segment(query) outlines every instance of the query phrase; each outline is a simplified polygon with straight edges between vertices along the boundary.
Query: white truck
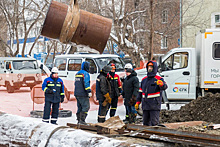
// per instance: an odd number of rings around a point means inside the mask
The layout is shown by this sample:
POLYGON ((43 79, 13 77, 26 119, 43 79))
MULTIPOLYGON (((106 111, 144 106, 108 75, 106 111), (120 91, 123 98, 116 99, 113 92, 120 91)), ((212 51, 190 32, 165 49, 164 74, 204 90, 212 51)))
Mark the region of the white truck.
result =
POLYGON ((58 73, 59 77, 64 81, 64 84, 68 91, 68 93, 73 93, 74 91, 74 85, 75 75, 80 69, 81 71, 81 65, 83 61, 87 61, 90 62, 90 85, 92 92, 92 97, 94 101, 95 104, 98 104, 98 100, 97 102, 95 92, 96 90, 96 79, 102 68, 103 67, 111 62, 114 62, 116 66, 116 73, 121 77, 125 75, 124 70, 124 63, 120 57, 116 55, 108 54, 88 54, 80 53, 78 54, 74 54, 58 55, 55 57, 54 64, 53 66, 58 68, 59 72, 58 73))
POLYGON ((211 92, 215 93, 220 91, 220 29, 206 29, 200 31, 196 36, 196 48, 176 48, 171 50, 166 54, 160 58, 159 63, 159 75, 162 76, 168 85, 168 89, 165 92, 164 97, 165 101, 169 100, 169 103, 177 101, 189 101, 197 98, 198 94, 204 96, 205 92, 211 92))
POLYGON ((32 58, 28 58, 8 57, 0 57, 0 86, 3 86, 7 88, 7 92, 9 93, 13 93, 15 89, 16 90, 19 90, 21 86, 22 87, 30 87, 31 90, 35 85, 40 84, 42 83, 41 70, 37 63, 36 59, 32 58))

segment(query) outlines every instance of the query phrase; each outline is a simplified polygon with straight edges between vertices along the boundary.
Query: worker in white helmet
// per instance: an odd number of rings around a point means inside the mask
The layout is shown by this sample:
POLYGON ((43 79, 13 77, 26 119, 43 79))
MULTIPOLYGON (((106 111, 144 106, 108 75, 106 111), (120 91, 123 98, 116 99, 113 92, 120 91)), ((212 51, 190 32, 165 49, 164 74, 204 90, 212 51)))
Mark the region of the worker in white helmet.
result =
POLYGON ((50 77, 46 78, 43 83, 42 85, 42 89, 45 93, 45 102, 44 109, 43 122, 49 123, 49 120, 52 124, 56 124, 57 120, 59 111, 59 105, 61 101, 61 104, 64 100, 65 95, 64 94, 64 85, 62 79, 61 80, 58 76, 58 71, 57 67, 53 67, 51 73, 50 77), (50 119, 51 105, 52 107, 52 112, 51 121, 50 119))
POLYGON ((139 85, 139 81, 137 77, 137 74, 133 69, 132 65, 129 63, 125 65, 125 67, 126 77, 123 82, 123 90, 122 95, 124 99, 124 104, 126 108, 126 118, 124 122, 127 123, 135 123, 136 121, 136 119, 137 111, 136 111, 134 106, 136 102, 136 98, 138 94, 139 85))

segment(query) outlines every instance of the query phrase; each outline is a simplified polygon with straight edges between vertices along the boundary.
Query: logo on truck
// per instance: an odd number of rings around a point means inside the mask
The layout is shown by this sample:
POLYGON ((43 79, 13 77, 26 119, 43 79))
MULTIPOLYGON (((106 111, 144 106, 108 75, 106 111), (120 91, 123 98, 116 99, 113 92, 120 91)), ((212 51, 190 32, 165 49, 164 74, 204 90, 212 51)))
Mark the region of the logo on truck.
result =
POLYGON ((174 87, 173 90, 176 94, 178 91, 178 87, 174 87))

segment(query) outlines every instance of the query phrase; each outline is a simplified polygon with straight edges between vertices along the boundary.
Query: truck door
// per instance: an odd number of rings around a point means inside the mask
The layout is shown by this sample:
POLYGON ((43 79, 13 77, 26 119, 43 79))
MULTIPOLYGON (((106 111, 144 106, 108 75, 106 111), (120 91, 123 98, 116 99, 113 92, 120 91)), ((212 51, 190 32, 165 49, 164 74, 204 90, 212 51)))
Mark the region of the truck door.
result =
POLYGON ((93 81, 94 80, 95 81, 98 75, 98 71, 97 73, 98 69, 93 59, 86 58, 86 61, 90 63, 90 80, 93 81))
POLYGON ((164 79, 165 81, 168 85, 168 89, 166 90, 167 98, 170 100, 182 100, 189 99, 190 91, 190 78, 191 74, 189 62, 189 52, 185 51, 187 52, 176 52, 172 54, 162 62, 162 66, 161 68, 162 70, 161 75, 164 79))

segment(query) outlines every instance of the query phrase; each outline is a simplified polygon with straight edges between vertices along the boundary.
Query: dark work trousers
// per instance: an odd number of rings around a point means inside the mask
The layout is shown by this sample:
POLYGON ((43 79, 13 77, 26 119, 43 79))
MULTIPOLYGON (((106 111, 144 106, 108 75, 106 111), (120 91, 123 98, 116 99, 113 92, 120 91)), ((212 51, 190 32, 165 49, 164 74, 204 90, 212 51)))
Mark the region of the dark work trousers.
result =
POLYGON ((126 112, 126 114, 125 119, 128 120, 129 119, 129 115, 128 111, 127 106, 125 106, 126 112))
POLYGON ((77 106, 78 108, 77 113, 83 112, 87 113, 89 111, 90 107, 89 97, 76 97, 77 101, 77 106))
MULTIPOLYGON (((114 98, 113 96, 110 106, 110 117, 114 117, 116 112, 118 102, 118 98, 116 95, 114 98)), ((107 112, 108 114, 108 109, 107 112)))
POLYGON ((98 122, 101 123, 105 122, 106 115, 108 110, 110 106, 109 102, 106 106, 103 106, 103 104, 102 106, 103 100, 102 102, 100 101, 99 102, 98 118, 98 122))
POLYGON ((52 111, 51 122, 52 124, 56 124, 58 116, 59 110, 59 104, 61 103, 54 103, 47 101, 45 101, 44 109, 43 122, 45 122, 49 123, 50 118, 51 106, 52 104, 52 111))
POLYGON ((158 110, 143 110, 143 125, 150 126, 155 126, 159 124, 159 119, 160 111, 158 110))
POLYGON ((137 114, 137 112, 134 106, 126 106, 126 110, 128 111, 128 114, 132 113, 137 114))

